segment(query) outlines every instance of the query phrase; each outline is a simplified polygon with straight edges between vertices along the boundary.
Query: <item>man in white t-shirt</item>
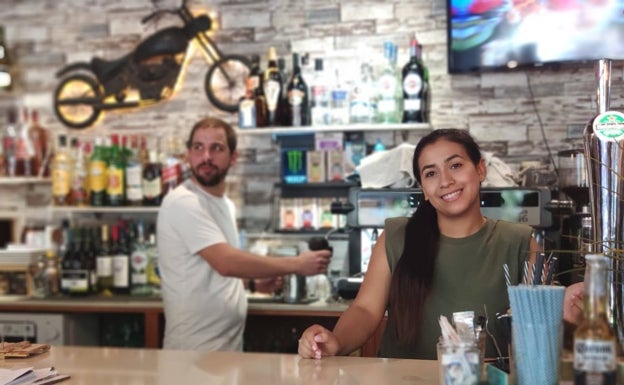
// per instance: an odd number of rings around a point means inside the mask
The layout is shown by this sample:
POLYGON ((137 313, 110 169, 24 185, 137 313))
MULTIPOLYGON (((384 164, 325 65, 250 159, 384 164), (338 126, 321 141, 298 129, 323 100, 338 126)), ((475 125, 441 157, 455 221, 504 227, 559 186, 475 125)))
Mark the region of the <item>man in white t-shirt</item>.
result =
POLYGON ((187 144, 187 159, 192 172, 191 178, 166 195, 159 211, 157 225, 157 239, 165 316, 164 348, 174 349, 242 351, 243 333, 247 310, 247 302, 242 279, 277 277, 288 274, 312 275, 326 272, 331 255, 327 250, 305 252, 296 257, 264 257, 239 249, 234 203, 225 195, 225 176, 237 157, 236 144, 237 140, 235 130, 227 123, 215 118, 206 118, 196 123, 192 129, 187 144))

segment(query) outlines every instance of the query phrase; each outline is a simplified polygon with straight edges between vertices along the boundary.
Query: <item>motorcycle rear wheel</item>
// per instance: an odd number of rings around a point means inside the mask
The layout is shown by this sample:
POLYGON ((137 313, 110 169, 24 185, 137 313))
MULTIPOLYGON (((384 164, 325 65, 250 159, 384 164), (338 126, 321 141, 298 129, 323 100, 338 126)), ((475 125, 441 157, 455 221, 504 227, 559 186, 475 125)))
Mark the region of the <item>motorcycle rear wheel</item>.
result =
POLYGON ((83 74, 76 74, 65 77, 57 87, 54 94, 54 111, 59 120, 68 127, 74 129, 83 129, 92 125, 100 116, 101 110, 97 105, 102 102, 102 95, 99 84, 93 77, 83 74))
POLYGON ((251 69, 249 59, 242 55, 225 55, 211 66, 205 77, 205 91, 208 98, 213 105, 221 110, 229 112, 237 112, 239 101, 245 95, 246 89, 246 81, 251 69))

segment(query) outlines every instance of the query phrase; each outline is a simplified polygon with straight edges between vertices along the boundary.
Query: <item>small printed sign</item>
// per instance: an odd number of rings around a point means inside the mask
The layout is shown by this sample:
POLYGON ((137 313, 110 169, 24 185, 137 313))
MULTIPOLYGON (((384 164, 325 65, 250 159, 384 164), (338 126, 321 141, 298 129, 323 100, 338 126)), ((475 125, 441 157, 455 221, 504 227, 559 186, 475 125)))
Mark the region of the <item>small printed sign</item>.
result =
POLYGON ((608 111, 599 115, 594 119, 593 126, 594 133, 602 140, 611 141, 617 141, 624 138, 624 114, 616 111, 608 111))

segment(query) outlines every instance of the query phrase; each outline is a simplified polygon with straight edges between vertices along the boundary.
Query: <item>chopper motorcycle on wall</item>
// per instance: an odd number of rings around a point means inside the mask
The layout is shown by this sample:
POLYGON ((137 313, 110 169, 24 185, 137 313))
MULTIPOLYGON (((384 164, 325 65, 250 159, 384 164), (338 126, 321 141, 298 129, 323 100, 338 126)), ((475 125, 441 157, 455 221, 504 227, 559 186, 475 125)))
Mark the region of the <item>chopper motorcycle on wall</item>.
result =
POLYGON ((110 61, 95 57, 89 62, 79 62, 70 64, 60 70, 57 75, 61 80, 54 93, 54 111, 60 121, 69 128, 82 129, 92 125, 104 110, 109 110, 142 106, 170 98, 182 74, 182 69, 188 56, 187 48, 194 39, 205 55, 209 66, 204 83, 205 93, 212 104, 219 109, 230 112, 237 111, 240 98, 245 94, 246 79, 250 71, 249 59, 243 55, 223 54, 208 35, 212 22, 208 15, 193 16, 186 4, 188 0, 183 0, 181 7, 174 9, 158 9, 143 19, 142 23, 160 19, 165 14, 177 15, 183 22, 183 26, 174 26, 161 29, 146 38, 131 52, 121 58, 110 61))

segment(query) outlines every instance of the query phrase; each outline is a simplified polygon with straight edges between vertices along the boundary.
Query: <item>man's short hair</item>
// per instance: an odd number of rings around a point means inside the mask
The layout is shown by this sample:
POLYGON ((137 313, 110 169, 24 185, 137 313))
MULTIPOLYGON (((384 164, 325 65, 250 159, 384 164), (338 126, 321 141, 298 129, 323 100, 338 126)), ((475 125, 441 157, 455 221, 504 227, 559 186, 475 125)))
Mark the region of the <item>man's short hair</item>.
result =
POLYGON ((220 119, 211 117, 207 117, 198 121, 192 128, 187 141, 186 145, 188 150, 191 147, 194 134, 195 134, 196 130, 203 128, 223 128, 226 134, 227 142, 230 153, 234 153, 236 149, 237 143, 237 136, 236 132, 232 126, 224 121, 220 119))

